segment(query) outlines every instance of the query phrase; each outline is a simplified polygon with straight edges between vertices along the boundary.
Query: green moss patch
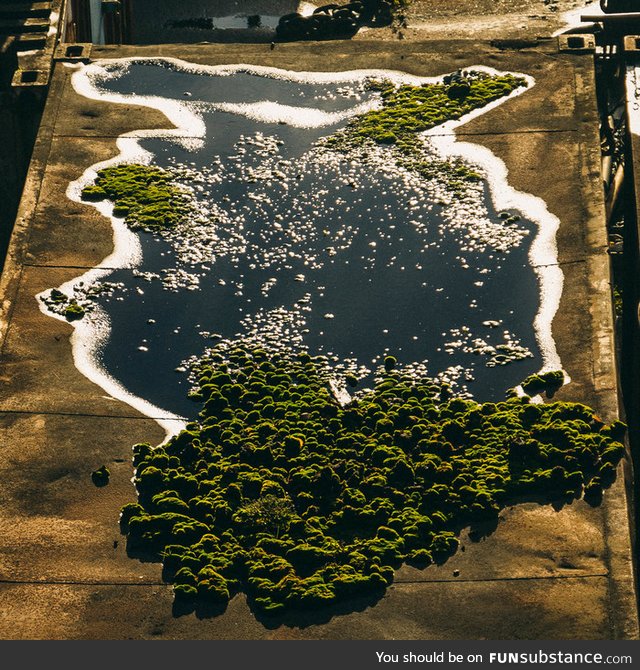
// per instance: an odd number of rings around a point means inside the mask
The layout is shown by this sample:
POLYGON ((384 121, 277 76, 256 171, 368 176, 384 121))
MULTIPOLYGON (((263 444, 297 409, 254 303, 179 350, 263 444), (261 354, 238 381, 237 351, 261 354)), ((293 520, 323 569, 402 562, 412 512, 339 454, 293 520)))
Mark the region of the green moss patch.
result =
POLYGON ((524 392, 531 397, 545 392, 550 397, 563 386, 565 377, 563 371, 552 371, 544 373, 531 375, 524 380, 521 385, 524 392))
POLYGON ((604 425, 586 405, 572 403, 530 404, 526 398, 486 404, 450 397, 447 390, 428 380, 415 381, 389 367, 372 390, 346 407, 338 405, 327 388, 325 361, 303 353, 289 356, 241 348, 215 352, 198 368, 199 382, 193 398, 203 404, 200 419, 161 447, 138 444, 134 449, 138 502, 124 507, 121 520, 130 550, 162 559, 165 577, 174 584, 176 598, 186 603, 207 602, 223 607, 236 592, 245 591, 257 613, 275 614, 287 609, 315 609, 361 595, 382 593, 392 583, 395 569, 405 562, 420 566, 443 561, 457 550, 459 529, 477 521, 496 518, 501 508, 528 498, 548 502, 588 495, 594 500, 614 478, 616 465, 623 455, 624 424, 604 425))
POLYGON ((475 71, 466 76, 458 75, 447 78, 441 83, 430 83, 419 86, 407 85, 397 86, 390 82, 371 81, 369 87, 380 91, 383 107, 358 116, 350 122, 346 130, 330 139, 329 146, 343 147, 369 140, 384 144, 401 144, 406 141, 413 145, 412 135, 425 131, 449 121, 457 119, 500 98, 510 95, 516 89, 527 85, 525 78, 507 74, 495 76, 475 71))
POLYGON ((79 320, 83 318, 87 312, 91 310, 92 306, 86 302, 82 304, 78 303, 77 298, 69 296, 57 289, 52 289, 48 294, 44 295, 40 298, 50 311, 60 315, 70 322, 79 320))
POLYGON ((109 469, 103 464, 101 467, 94 471, 93 471, 91 475, 92 481, 96 487, 101 487, 105 486, 109 483, 110 473, 109 469))
POLYGON ((423 142, 417 134, 456 119, 510 94, 519 88, 528 86, 525 79, 511 74, 491 75, 478 71, 472 71, 464 74, 458 72, 443 78, 443 82, 425 84, 420 86, 404 85, 398 86, 388 81, 372 80, 368 82, 369 89, 379 91, 382 99, 382 108, 354 117, 344 130, 338 132, 323 141, 323 145, 331 149, 347 152, 368 143, 374 143, 389 146, 395 160, 402 168, 416 173, 426 180, 438 179, 445 182, 449 190, 456 196, 463 195, 465 183, 481 181, 482 175, 460 158, 441 160, 425 154, 423 142))
POLYGON ((81 319, 85 314, 85 308, 72 300, 64 309, 64 316, 68 321, 72 321, 81 319))
POLYGON ((114 204, 113 212, 115 216, 124 217, 126 224, 133 229, 156 230, 174 227, 188 212, 187 198, 185 192, 176 184, 174 174, 156 167, 137 164, 124 164, 100 170, 94 183, 84 187, 82 191, 82 199, 89 201, 111 200, 114 204))

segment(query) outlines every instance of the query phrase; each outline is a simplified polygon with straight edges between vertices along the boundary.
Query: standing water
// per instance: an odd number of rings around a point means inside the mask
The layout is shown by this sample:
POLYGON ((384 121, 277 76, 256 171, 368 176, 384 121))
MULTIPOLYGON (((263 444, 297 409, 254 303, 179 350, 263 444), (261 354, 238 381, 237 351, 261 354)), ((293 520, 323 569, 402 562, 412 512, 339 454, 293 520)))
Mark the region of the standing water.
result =
MULTIPOLYGON (((112 164, 143 161, 172 172, 188 194, 193 212, 174 228, 158 233, 136 232, 142 255, 136 266, 111 270, 84 320, 106 316, 110 330, 97 353, 96 365, 131 394, 178 416, 193 418, 200 407, 188 400, 190 363, 218 342, 248 342, 327 356, 339 379, 348 371, 367 385, 386 354, 395 356, 404 370, 449 382, 457 392, 483 400, 498 399, 534 371, 559 365, 550 335, 550 321, 559 297, 537 266, 554 260, 553 219, 537 201, 535 212, 525 211, 528 196, 503 200, 490 170, 499 163, 468 165, 484 179, 456 184, 436 174, 426 177, 398 161, 391 147, 373 144, 341 152, 324 141, 345 127, 352 118, 380 105, 380 94, 366 83, 374 77, 400 82, 426 81, 394 73, 367 72, 307 75, 239 67, 207 68, 174 61, 124 61, 97 63, 75 74, 76 89, 93 97, 177 110, 199 131, 137 133, 136 155, 118 157, 112 164), (545 258, 532 252, 546 225, 545 258)), ((422 160, 454 161, 425 136, 422 160)), ((86 295, 89 283, 71 282, 77 295, 86 295)), ((89 171, 82 185, 96 176, 89 171)))

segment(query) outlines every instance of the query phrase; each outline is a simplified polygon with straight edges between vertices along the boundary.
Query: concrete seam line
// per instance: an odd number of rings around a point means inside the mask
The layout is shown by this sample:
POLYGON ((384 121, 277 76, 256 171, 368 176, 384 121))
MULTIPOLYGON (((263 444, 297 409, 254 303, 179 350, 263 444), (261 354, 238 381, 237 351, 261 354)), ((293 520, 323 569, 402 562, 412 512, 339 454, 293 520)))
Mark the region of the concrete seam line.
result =
MULTIPOLYGON (((86 134, 88 135, 66 134, 58 134, 53 137, 53 139, 66 139, 89 140, 87 141, 96 140, 115 140, 119 139, 120 135, 94 135, 86 134)), ((181 139, 193 139, 189 136, 185 135, 172 135, 172 138, 181 139)), ((135 139, 146 139, 143 137, 139 138, 135 135, 127 135, 135 139)))
POLYGON ((159 419, 165 421, 172 420, 171 418, 163 417, 151 417, 136 415, 117 415, 89 413, 66 412, 46 410, 26 410, 8 409, 0 407, 0 415, 21 415, 36 416, 43 415, 50 416, 73 417, 99 418, 112 419, 141 420, 155 420, 159 419))
MULTIPOLYGON (((457 130, 456 135, 457 137, 461 137, 465 136, 469 137, 473 136, 477 137, 488 136, 486 137, 497 136, 515 136, 520 135, 543 134, 578 133, 578 128, 556 129, 533 128, 533 129, 514 130, 502 131, 467 131, 457 130)), ((444 136, 450 136, 452 133, 433 133, 429 135, 433 137, 444 136)))
POLYGON ((103 582, 96 580, 85 580, 87 581, 73 580, 6 580, 0 579, 0 585, 19 585, 42 586, 103 586, 107 587, 116 586, 154 586, 171 587, 172 585, 166 582, 153 582, 149 581, 139 582, 103 582))
MULTIPOLYGON (((503 136, 533 134, 547 134, 574 133, 578 132, 578 128, 559 128, 555 129, 543 128, 529 128, 531 129, 500 131, 457 131, 456 136, 503 136)), ((103 140, 116 140, 120 136, 112 135, 86 134, 87 135, 71 134, 55 134, 52 139, 103 140)), ((448 136, 452 133, 432 133, 432 136, 448 136)), ((178 139, 191 139, 189 136, 173 135, 178 139)), ((136 137, 132 134, 131 137, 136 137)))
POLYGON ((575 260, 561 261, 557 263, 545 264, 534 264, 530 267, 536 268, 547 267, 559 267, 571 265, 582 264, 586 263, 586 259, 577 259, 575 260))
POLYGON ((539 581, 580 579, 609 578, 609 572, 602 573, 588 573, 576 575, 549 575, 531 576, 509 577, 481 578, 462 579, 458 578, 425 580, 394 580, 392 585, 410 585, 423 584, 446 583, 459 583, 463 584, 474 583, 516 582, 519 581, 539 581))
MULTIPOLYGON (((35 268, 39 268, 55 270, 60 269, 76 269, 83 270, 88 269, 92 269, 96 266, 82 265, 61 265, 41 263, 23 263, 23 267, 35 268)), ((115 268, 106 267, 103 269, 114 271, 119 268, 115 268)))
MULTIPOLYGON (((580 579, 608 578, 608 573, 596 574, 573 575, 569 576, 557 575, 540 576, 475 579, 468 579, 464 580, 454 579, 403 581, 395 581, 391 586, 430 584, 480 583, 510 582, 519 581, 534 581, 580 579)), ((0 585, 31 585, 35 586, 44 585, 108 586, 172 586, 168 583, 157 581, 125 582, 111 582, 95 580, 58 580, 0 579, 0 585)))

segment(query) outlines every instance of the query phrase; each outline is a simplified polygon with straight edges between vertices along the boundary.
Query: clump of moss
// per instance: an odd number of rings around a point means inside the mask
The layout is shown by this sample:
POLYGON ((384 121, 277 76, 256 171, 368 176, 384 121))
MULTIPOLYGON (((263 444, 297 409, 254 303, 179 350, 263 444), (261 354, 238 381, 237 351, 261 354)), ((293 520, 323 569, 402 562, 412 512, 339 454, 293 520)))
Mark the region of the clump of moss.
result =
POLYGON ((426 180, 436 178, 445 181, 454 195, 462 195, 465 182, 478 182, 483 176, 461 159, 440 160, 425 156, 424 145, 417 134, 449 121, 455 120, 502 97, 527 84, 526 79, 509 74, 495 75, 475 72, 457 73, 443 78, 442 82, 417 86, 405 85, 397 86, 390 81, 372 79, 367 82, 367 89, 380 92, 383 107, 355 117, 345 129, 324 140, 324 144, 329 148, 346 152, 355 147, 371 142, 390 146, 399 165, 418 174, 426 180))
POLYGON ((624 303, 623 298, 623 291, 621 286, 616 283, 613 287, 613 296, 614 312, 616 317, 621 317, 623 314, 623 307, 624 303))
POLYGON ((64 314, 65 318, 69 321, 80 320, 85 314, 85 308, 80 305, 76 302, 72 300, 64 309, 64 314))
POLYGON ((397 86, 390 82, 370 81, 369 88, 380 91, 383 108, 367 112, 354 118, 345 131, 334 136, 329 143, 339 147, 360 142, 367 139, 386 144, 401 143, 417 133, 425 131, 449 121, 458 119, 472 111, 510 94, 516 89, 526 85, 526 79, 509 74, 491 75, 481 72, 473 72, 450 83, 441 82, 424 84, 419 86, 407 85, 397 86))
POLYGON ((352 374, 348 374, 345 376, 345 380, 347 384, 350 388, 354 388, 357 387, 359 382, 358 377, 352 374))
POLYGON ((550 397, 563 386, 565 378, 563 371, 552 371, 540 374, 531 375, 522 382, 521 386, 524 392, 530 396, 534 396, 546 392, 550 397))
POLYGON ((420 566, 445 561, 458 547, 457 531, 474 521, 495 518, 502 508, 532 494, 548 501, 580 497, 584 490, 593 501, 610 481, 624 452, 622 423, 603 424, 586 405, 560 402, 533 406, 526 397, 485 404, 453 397, 434 381, 409 379, 393 369, 383 374, 372 391, 345 408, 336 403, 325 381, 324 362, 305 353, 286 355, 242 347, 219 347, 199 366, 197 395, 204 406, 197 421, 159 448, 144 444, 133 448, 138 503, 124 506, 121 523, 131 549, 151 552, 162 561, 166 578, 173 583, 177 599, 192 603, 205 599, 224 605, 237 591, 246 591, 255 610, 269 615, 288 609, 316 608, 364 594, 381 593, 393 582, 394 570, 405 561, 420 566))
POLYGON ((156 230, 174 227, 186 215, 188 208, 186 195, 178 186, 173 175, 169 172, 153 166, 134 164, 125 164, 101 169, 94 183, 86 186, 82 191, 82 199, 89 201, 111 200, 114 204, 113 215, 124 217, 126 224, 133 229, 156 230))
POLYGON ((103 464, 100 468, 92 472, 91 476, 93 484, 98 487, 102 487, 107 485, 109 483, 110 473, 109 469, 103 464))
POLYGON ((50 292, 48 297, 48 301, 52 304, 60 305, 68 301, 69 299, 67 295, 58 289, 53 288, 50 292))
POLYGON ((53 288, 47 295, 40 296, 42 301, 50 311, 62 316, 69 322, 79 320, 83 318, 87 312, 91 310, 92 306, 87 300, 81 305, 76 297, 71 297, 58 289, 53 288))

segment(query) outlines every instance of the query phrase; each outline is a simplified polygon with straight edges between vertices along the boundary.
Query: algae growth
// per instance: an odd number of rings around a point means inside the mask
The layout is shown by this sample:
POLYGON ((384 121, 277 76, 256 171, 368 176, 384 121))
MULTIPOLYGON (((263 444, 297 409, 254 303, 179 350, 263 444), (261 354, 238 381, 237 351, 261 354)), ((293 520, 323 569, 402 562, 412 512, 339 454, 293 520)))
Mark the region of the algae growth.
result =
MULTIPOLYGON (((124 506, 121 520, 130 550, 162 561, 166 579, 173 583, 177 599, 191 605, 207 601, 223 607, 236 593, 245 592, 257 612, 269 613, 334 604, 360 595, 381 594, 392 583, 395 569, 405 562, 420 566, 441 562, 457 550, 459 529, 477 521, 494 519, 505 506, 536 497, 543 503, 584 496, 594 501, 615 476, 615 466, 624 453, 622 424, 605 425, 587 406, 568 403, 533 405, 525 398, 485 404, 452 397, 450 389, 420 376, 405 377, 396 358, 384 350, 381 376, 372 392, 360 392, 352 403, 341 407, 329 390, 328 361, 302 353, 256 349, 240 339, 236 345, 221 344, 199 367, 194 400, 204 403, 200 418, 180 434, 157 448, 144 443, 133 448, 138 502, 124 506)), ((414 86, 380 83, 381 108, 355 117, 346 129, 323 141, 328 148, 370 155, 373 142, 377 152, 426 179, 441 178, 454 193, 460 183, 480 181, 483 176, 461 160, 432 160, 434 153, 425 151, 418 134, 484 106, 526 85, 524 78, 467 71, 437 83, 414 86)), ((129 226, 151 229, 174 225, 185 215, 189 204, 171 172, 134 164, 100 171, 95 184, 82 190, 84 199, 110 199, 129 226)), ((498 229, 502 239, 518 217, 503 211, 498 229)), ((351 389, 359 384, 351 369, 343 381, 351 389)), ((268 176, 284 180, 284 161, 268 176)), ((494 364, 502 364, 506 358, 496 346, 494 364)), ((472 345, 487 350, 485 341, 472 345)))
POLYGON ((463 182, 476 182, 482 180, 482 175, 466 162, 458 158, 439 160, 425 156, 423 143, 418 134, 450 121, 454 121, 475 110, 483 107, 528 85, 526 79, 511 74, 491 75, 481 71, 472 70, 448 75, 442 82, 419 85, 397 85, 389 81, 369 80, 367 88, 380 91, 382 107, 357 116, 345 128, 324 141, 324 145, 330 148, 348 152, 355 147, 371 142, 392 146, 394 160, 403 168, 414 172, 427 180, 437 177, 445 181, 454 195, 463 195, 463 182))
POLYGON ((414 147, 413 134, 425 131, 452 120, 456 120, 473 111, 511 94, 515 89, 528 86, 525 79, 511 74, 491 75, 481 71, 470 71, 445 77, 442 82, 419 85, 397 85, 387 81, 369 81, 369 87, 380 91, 383 107, 365 113, 352 120, 346 129, 328 140, 329 145, 346 146, 369 139, 382 144, 400 144, 407 142, 414 147))
POLYGON ((62 292, 57 289, 52 289, 48 295, 44 295, 41 299, 47 306, 49 310, 61 315, 69 322, 78 320, 84 317, 87 311, 87 306, 78 303, 76 297, 71 297, 62 292))
POLYGON ((224 605, 236 592, 244 591, 257 612, 276 613, 286 609, 315 608, 365 594, 380 593, 393 582, 394 572, 404 561, 421 567, 444 560, 458 549, 457 531, 475 521, 496 518, 502 507, 535 497, 543 502, 584 497, 596 499, 615 476, 615 467, 624 453, 624 424, 605 425, 589 407, 574 403, 530 404, 528 397, 483 404, 450 396, 449 390, 428 380, 413 380, 393 370, 396 360, 389 360, 375 388, 346 407, 339 406, 327 388, 326 360, 303 353, 293 355, 219 346, 200 365, 194 399, 204 403, 199 420, 162 446, 138 445, 133 449, 139 503, 125 506, 121 519, 131 550, 149 552, 161 561, 178 600, 224 605))
POLYGON ((550 397, 563 386, 565 379, 563 371, 551 371, 544 373, 531 375, 524 380, 521 385, 522 389, 527 395, 532 396, 540 394, 544 392, 550 397))
POLYGON ((131 229, 155 230, 174 227, 188 212, 187 198, 185 192, 177 186, 174 174, 156 167, 137 164, 124 164, 110 167, 99 170, 94 183, 83 187, 82 198, 88 201, 111 200, 114 204, 113 215, 124 218, 126 223, 131 229))

